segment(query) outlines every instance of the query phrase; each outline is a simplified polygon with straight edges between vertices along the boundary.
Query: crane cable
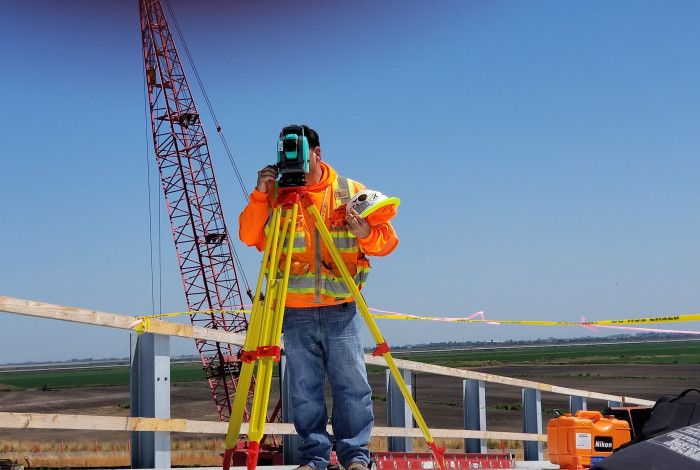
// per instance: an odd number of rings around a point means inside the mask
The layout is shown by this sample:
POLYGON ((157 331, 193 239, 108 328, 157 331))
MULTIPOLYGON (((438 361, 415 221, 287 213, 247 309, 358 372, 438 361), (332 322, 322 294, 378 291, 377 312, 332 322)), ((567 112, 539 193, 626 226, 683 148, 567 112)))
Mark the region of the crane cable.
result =
POLYGON ((215 113, 211 102, 205 89, 203 81, 197 69, 188 47, 180 28, 172 7, 170 0, 165 0, 165 4, 173 21, 178 36, 185 52, 185 54, 192 69, 201 92, 205 100, 208 109, 216 126, 216 130, 222 141, 228 158, 233 168, 243 193, 244 200, 248 200, 248 191, 233 157, 230 148, 223 132, 223 129, 215 113))
MULTIPOLYGON (((172 6, 170 0, 165 0, 165 4, 172 19, 179 39, 182 45, 201 92, 205 100, 208 109, 215 124, 217 133, 222 141, 225 151, 239 183, 243 194, 244 201, 248 201, 248 192, 240 172, 236 163, 224 134, 223 129, 214 111, 213 106, 205 89, 203 81, 201 78, 180 28, 172 6)), ((232 242, 230 244, 235 262, 238 266, 245 285, 246 291, 250 297, 252 292, 236 249, 232 242)))
MULTIPOLYGON (((150 260, 149 267, 151 288, 151 309, 155 315, 155 283, 153 254, 153 230, 152 203, 151 198, 152 194, 151 181, 151 175, 150 146, 149 131, 150 117, 148 113, 148 101, 145 68, 144 71, 144 118, 146 125, 146 149, 147 185, 148 196, 149 240, 149 254, 150 260)), ((159 283, 159 292, 162 286, 159 283)), ((158 239, 160 243, 160 233, 158 239)), ((160 249, 159 254, 160 257, 160 249)))

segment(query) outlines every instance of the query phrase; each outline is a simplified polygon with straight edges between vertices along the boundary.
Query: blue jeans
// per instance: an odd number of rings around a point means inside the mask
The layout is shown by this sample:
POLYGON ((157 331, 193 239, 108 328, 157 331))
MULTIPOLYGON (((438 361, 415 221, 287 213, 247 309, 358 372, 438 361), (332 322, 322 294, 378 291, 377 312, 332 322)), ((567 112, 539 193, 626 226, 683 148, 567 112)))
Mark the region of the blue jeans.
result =
POLYGON ((295 428, 302 441, 300 451, 302 464, 307 464, 318 470, 324 470, 329 463, 332 444, 326 429, 328 418, 324 395, 325 378, 327 373, 333 397, 332 426, 336 444, 336 453, 339 461, 345 468, 353 461, 369 462, 368 444, 374 419, 371 398, 371 389, 368 383, 363 355, 361 330, 362 320, 353 301, 340 305, 311 308, 285 308, 283 327, 285 352, 290 376, 289 382, 295 428))

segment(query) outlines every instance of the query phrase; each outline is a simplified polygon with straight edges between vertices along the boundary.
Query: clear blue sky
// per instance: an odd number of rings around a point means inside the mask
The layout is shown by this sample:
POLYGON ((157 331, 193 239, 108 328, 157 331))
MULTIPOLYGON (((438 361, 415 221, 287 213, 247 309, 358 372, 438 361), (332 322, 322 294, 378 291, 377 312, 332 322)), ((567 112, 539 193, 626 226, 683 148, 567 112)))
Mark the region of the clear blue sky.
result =
MULTIPOLYGON (((206 2, 207 8, 179 0, 174 2, 180 24, 250 189, 257 169, 275 159, 275 137, 281 125, 304 121, 319 131, 325 158, 340 172, 403 200, 395 223, 401 244, 389 258, 377 259, 365 293, 370 304, 382 309, 437 315, 462 315, 483 309, 491 319, 601 319, 696 311, 700 308, 699 193, 700 106, 699 3, 695 1, 510 1, 206 2)), ((4 1, 0 17, 2 178, 0 294, 130 314, 151 312, 147 162, 151 166, 153 213, 157 217, 159 191, 144 111, 143 71, 137 1, 4 1)), ((0 362, 128 355, 128 332, 0 314, 0 362)), ((589 332, 582 329, 475 326, 382 321, 380 325, 391 345, 435 341, 579 336, 589 332)), ((244 201, 210 119, 205 120, 228 225, 235 228, 244 201)), ((162 218, 162 310, 181 310, 185 303, 166 218, 162 218)), ((248 277, 255 278, 260 255, 238 243, 248 277)), ((190 341, 174 340, 173 352, 182 354, 196 351, 190 341)), ((194 89, 203 116, 207 115, 198 89, 194 89)))

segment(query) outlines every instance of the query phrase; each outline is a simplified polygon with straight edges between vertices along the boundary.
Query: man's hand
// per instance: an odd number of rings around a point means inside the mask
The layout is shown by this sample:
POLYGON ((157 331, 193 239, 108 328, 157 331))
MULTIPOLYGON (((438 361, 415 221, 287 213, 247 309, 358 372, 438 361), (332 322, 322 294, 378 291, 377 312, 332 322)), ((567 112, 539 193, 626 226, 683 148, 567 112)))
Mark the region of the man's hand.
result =
POLYGON ((258 176, 257 180, 256 189, 262 193, 266 193, 274 187, 274 182, 276 181, 278 174, 277 168, 272 165, 268 165, 258 172, 258 176))
POLYGON ((365 219, 361 217, 359 213, 353 209, 351 209, 349 214, 347 214, 346 219, 346 226, 348 230, 358 238, 361 239, 365 238, 370 235, 371 227, 365 219))

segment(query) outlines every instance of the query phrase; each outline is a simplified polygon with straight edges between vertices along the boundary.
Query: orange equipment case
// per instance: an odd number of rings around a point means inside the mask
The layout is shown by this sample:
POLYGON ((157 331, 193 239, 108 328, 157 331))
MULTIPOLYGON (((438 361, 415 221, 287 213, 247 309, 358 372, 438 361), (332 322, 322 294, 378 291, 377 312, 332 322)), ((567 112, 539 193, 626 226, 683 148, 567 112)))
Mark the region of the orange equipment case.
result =
POLYGON ((549 421, 547 428, 549 459, 553 464, 559 464, 563 469, 575 465, 575 456, 579 456, 581 464, 587 467, 591 466, 591 457, 598 457, 603 458, 611 455, 613 450, 630 440, 630 426, 626 421, 603 416, 600 412, 583 410, 577 412, 573 415, 568 413, 549 421))

